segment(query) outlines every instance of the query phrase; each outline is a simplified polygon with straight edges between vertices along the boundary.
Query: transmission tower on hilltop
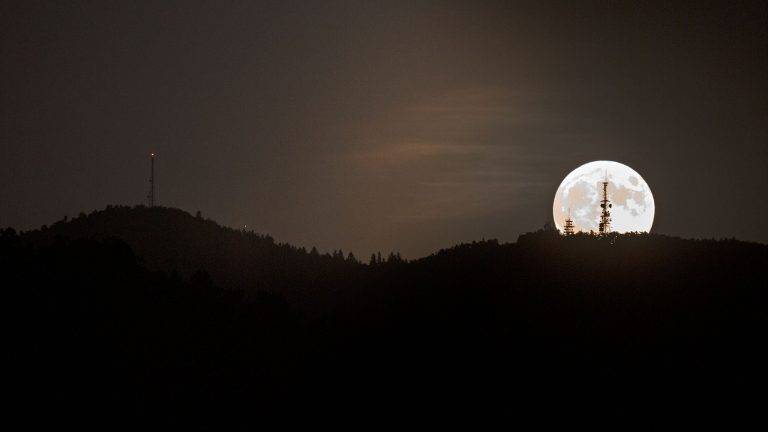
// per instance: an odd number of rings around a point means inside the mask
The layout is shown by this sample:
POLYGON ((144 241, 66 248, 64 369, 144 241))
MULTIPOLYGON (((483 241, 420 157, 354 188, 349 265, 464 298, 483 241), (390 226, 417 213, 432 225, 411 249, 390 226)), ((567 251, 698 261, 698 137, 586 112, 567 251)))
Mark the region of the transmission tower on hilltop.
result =
POLYGON ((564 234, 567 236, 573 235, 575 233, 575 229, 573 221, 571 217, 571 212, 570 207, 568 211, 568 216, 565 220, 564 229, 564 234))
POLYGON ((602 200, 600 201, 601 213, 599 225, 599 233, 601 235, 610 233, 611 229, 611 214, 610 209, 613 207, 608 198, 607 186, 608 188, 608 175, 606 170, 605 180, 602 183, 602 200))
POLYGON ((155 207, 155 187, 154 168, 155 154, 151 152, 150 157, 150 176, 149 178, 150 188, 149 192, 147 196, 147 203, 149 207, 155 207))

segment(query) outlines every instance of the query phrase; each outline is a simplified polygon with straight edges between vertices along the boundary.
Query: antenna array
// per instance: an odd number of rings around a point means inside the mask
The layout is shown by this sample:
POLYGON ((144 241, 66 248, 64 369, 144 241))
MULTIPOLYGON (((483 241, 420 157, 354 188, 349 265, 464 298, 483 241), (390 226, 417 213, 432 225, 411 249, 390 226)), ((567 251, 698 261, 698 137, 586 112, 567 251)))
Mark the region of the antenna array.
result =
POLYGON ((155 154, 151 152, 150 157, 150 178, 149 176, 150 189, 147 198, 147 202, 149 207, 155 207, 155 189, 154 168, 155 154))
POLYGON ((605 179, 602 183, 602 198, 600 206, 602 210, 601 211, 599 226, 599 234, 606 234, 610 233, 611 229, 611 214, 610 209, 613 207, 608 198, 607 188, 608 186, 608 175, 606 170, 606 175, 605 179))

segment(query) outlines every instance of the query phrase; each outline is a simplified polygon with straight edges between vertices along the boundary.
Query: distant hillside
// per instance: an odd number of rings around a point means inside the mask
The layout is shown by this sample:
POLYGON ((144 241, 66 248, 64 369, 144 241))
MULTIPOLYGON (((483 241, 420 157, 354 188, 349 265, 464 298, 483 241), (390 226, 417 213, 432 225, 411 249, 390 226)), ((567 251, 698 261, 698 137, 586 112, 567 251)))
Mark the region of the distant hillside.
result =
POLYGON ((27 232, 21 237, 37 245, 51 244, 57 239, 85 239, 100 240, 116 238, 126 242, 134 251, 142 264, 149 269, 177 273, 186 278, 198 271, 207 271, 216 284, 224 288, 242 290, 248 293, 265 290, 280 292, 285 295, 293 295, 295 287, 319 289, 327 283, 326 279, 342 273, 354 272, 360 265, 356 258, 337 251, 332 254, 320 254, 315 250, 310 251, 286 244, 275 243, 272 237, 221 226, 215 222, 174 208, 135 206, 109 206, 104 210, 80 215, 75 218, 62 220, 42 229, 27 232))
POLYGON ((5 294, 4 313, 13 325, 10 353, 18 383, 17 399, 64 416, 76 415, 85 405, 113 420, 217 430, 223 420, 253 425, 281 408, 293 414, 322 406, 327 413, 373 412, 369 418, 404 415, 397 407, 415 407, 419 413, 489 413, 511 417, 608 418, 621 424, 635 424, 638 418, 762 413, 761 399, 749 396, 768 382, 768 352, 763 341, 768 330, 767 245, 729 240, 690 240, 647 234, 565 237, 547 230, 522 235, 515 243, 501 244, 493 240, 458 245, 409 263, 394 257, 364 265, 339 255, 320 255, 273 242, 269 237, 233 230, 175 209, 114 207, 19 235, 11 230, 0 231, 0 270, 5 294))

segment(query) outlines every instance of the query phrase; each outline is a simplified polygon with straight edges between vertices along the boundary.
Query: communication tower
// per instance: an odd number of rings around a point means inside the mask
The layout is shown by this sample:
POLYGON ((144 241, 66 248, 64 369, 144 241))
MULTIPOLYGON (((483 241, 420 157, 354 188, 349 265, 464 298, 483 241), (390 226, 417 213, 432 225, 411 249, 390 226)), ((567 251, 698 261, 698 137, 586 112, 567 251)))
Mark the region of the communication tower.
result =
POLYGON ((148 207, 154 207, 155 203, 155 189, 154 168, 155 154, 151 152, 150 157, 150 179, 149 177, 150 189, 147 197, 148 207))
POLYGON ((602 200, 600 201, 601 213, 599 225, 599 234, 606 234, 610 233, 611 229, 611 214, 610 209, 613 207, 608 198, 607 188, 608 186, 608 176, 606 170, 606 175, 605 179, 602 183, 602 200))
POLYGON ((571 217, 571 211, 569 207, 569 211, 568 218, 565 219, 564 232, 565 235, 568 236, 573 235, 575 231, 575 229, 573 221, 571 217))

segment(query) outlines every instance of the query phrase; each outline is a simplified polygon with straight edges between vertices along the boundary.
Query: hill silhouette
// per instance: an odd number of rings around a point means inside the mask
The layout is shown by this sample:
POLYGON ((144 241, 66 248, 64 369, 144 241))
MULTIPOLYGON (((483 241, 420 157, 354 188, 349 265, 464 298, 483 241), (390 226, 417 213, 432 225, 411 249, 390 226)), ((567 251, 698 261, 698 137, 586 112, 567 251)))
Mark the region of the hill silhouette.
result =
POLYGON ((341 250, 328 254, 321 254, 314 248, 310 251, 287 244, 276 243, 271 236, 220 226, 214 221, 173 208, 137 206, 109 206, 105 210, 84 214, 70 220, 66 218, 51 225, 22 234, 23 239, 35 245, 47 245, 59 239, 123 240, 135 253, 144 268, 178 274, 181 278, 188 278, 198 272, 207 274, 218 287, 241 291, 247 295, 262 291, 280 292, 281 295, 297 301, 310 295, 318 301, 322 293, 338 289, 360 265, 353 255, 345 256, 341 250), (344 275, 343 280, 336 276, 344 275))
POLYGON ((748 392, 764 383, 767 355, 762 341, 767 329, 765 270, 768 266, 768 246, 732 240, 689 240, 649 234, 562 237, 549 229, 523 235, 515 243, 501 244, 493 240, 462 244, 409 263, 394 256, 364 264, 339 254, 323 255, 275 242, 269 237, 227 228, 176 209, 113 207, 23 234, 7 229, 0 236, 0 259, 6 296, 4 315, 13 323, 10 353, 20 405, 55 414, 57 419, 81 420, 85 406, 91 419, 98 413, 114 425, 141 424, 213 428, 225 421, 256 425, 265 415, 323 407, 329 416, 368 413, 375 416, 434 415, 446 420, 448 413, 575 418, 607 417, 631 422, 647 417, 760 412, 760 404, 748 392))

